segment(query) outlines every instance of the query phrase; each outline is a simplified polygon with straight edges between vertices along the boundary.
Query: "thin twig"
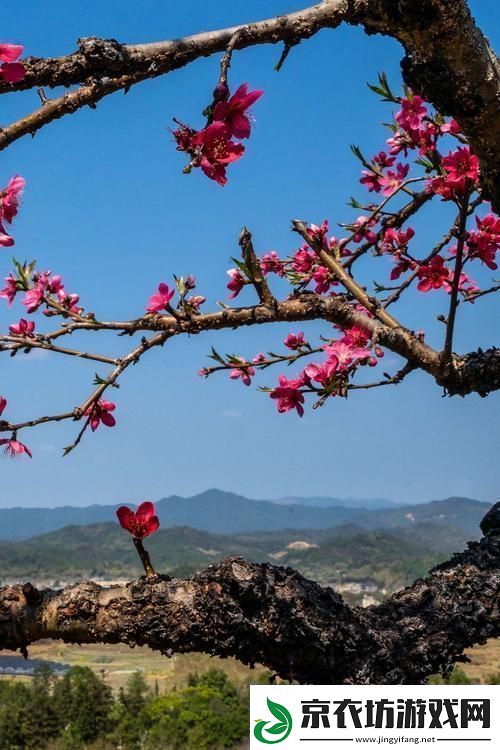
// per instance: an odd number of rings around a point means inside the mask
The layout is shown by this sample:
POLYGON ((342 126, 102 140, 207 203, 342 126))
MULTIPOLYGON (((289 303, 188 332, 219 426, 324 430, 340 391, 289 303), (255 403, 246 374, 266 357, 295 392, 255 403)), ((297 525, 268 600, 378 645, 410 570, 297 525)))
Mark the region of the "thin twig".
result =
POLYGON ((455 266, 450 296, 450 305, 446 328, 445 341, 443 352, 443 359, 446 363, 450 360, 452 352, 454 328, 458 303, 458 294, 463 264, 463 256, 466 234, 466 229, 468 214, 469 196, 465 196, 460 208, 460 218, 458 230, 458 237, 455 266))

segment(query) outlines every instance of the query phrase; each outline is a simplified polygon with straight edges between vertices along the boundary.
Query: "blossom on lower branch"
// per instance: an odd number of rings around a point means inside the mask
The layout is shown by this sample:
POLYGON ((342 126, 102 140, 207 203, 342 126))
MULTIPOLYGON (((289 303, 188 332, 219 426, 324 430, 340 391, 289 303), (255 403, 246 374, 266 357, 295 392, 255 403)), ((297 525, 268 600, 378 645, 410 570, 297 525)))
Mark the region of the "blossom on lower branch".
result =
POLYGON ((10 438, 12 439, 0 439, 0 446, 4 446, 4 456, 11 458, 17 458, 25 454, 32 459, 32 454, 29 448, 24 444, 17 440, 10 438))
POLYGON ((143 539, 153 533, 158 529, 160 524, 153 503, 146 501, 139 505, 135 512, 130 508, 126 506, 120 506, 116 512, 120 525, 132 535, 135 539, 143 539))
MULTIPOLYGON (((4 446, 4 456, 11 458, 17 458, 25 454, 32 458, 32 454, 29 448, 21 442, 17 440, 16 432, 14 431, 11 438, 6 438, 0 439, 0 447, 4 446)), ((0 395, 0 419, 8 403, 6 398, 0 395)), ((9 425, 5 421, 4 424, 9 425)), ((0 422, 2 422, 1 418, 0 422)))
POLYGON ((163 282, 159 284, 157 293, 153 294, 149 299, 148 304, 146 309, 148 313, 158 313, 167 310, 170 302, 175 293, 174 289, 170 290, 167 284, 163 282))
POLYGON ((277 401, 278 412, 283 413, 295 409, 301 418, 304 413, 303 402, 304 404, 304 395, 300 389, 305 385, 303 379, 288 380, 283 374, 279 378, 279 385, 270 392, 270 397, 277 401))

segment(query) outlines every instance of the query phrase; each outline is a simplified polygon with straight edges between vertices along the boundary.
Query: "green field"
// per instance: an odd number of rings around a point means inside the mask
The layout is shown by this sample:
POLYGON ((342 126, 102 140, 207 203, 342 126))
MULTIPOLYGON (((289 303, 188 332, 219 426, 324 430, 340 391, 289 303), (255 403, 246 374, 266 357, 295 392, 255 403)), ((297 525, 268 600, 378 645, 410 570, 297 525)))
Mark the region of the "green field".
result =
MULTIPOLYGON (((77 646, 51 641, 43 641, 31 646, 29 650, 29 657, 89 667, 101 675, 109 686, 116 690, 125 685, 131 672, 138 670, 143 672, 145 678, 153 687, 156 681, 160 692, 168 691, 174 687, 181 687, 186 685, 189 674, 202 673, 213 667, 222 669, 235 684, 242 685, 258 681, 267 672, 261 666, 251 670, 233 659, 221 659, 202 654, 181 654, 168 658, 161 655, 146 647, 137 647, 132 649, 125 645, 91 645, 77 646)), ((500 639, 493 639, 484 645, 466 651, 472 662, 460 666, 471 680, 478 683, 484 681, 489 674, 500 673, 500 639)), ((31 679, 19 677, 4 677, 1 679, 31 679)))

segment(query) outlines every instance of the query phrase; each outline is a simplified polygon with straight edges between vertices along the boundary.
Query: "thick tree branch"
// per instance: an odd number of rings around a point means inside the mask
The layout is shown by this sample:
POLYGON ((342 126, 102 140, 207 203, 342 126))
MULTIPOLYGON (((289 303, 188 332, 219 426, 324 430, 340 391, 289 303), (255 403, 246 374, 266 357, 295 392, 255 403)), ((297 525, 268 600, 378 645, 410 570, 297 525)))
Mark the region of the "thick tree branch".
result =
POLYGON ((500 504, 496 505, 483 520, 484 539, 469 544, 469 548, 381 605, 364 610, 349 607, 336 592, 308 580, 293 570, 231 558, 204 570, 187 580, 145 577, 122 586, 104 588, 90 581, 69 586, 61 591, 37 590, 30 584, 0 588, 0 648, 25 651, 30 643, 46 637, 76 643, 126 643, 130 645, 147 645, 166 654, 200 651, 225 657, 234 656, 246 664, 260 663, 276 671, 282 678, 308 683, 376 683, 380 684, 421 683, 438 670, 449 670, 466 648, 500 634, 500 504))
POLYGON ((88 409, 101 398, 107 389, 114 386, 128 366, 137 363, 145 353, 155 347, 162 346, 172 337, 183 334, 193 335, 205 332, 278 322, 303 322, 311 320, 324 320, 346 328, 357 326, 368 329, 371 339, 407 360, 409 370, 420 369, 428 373, 451 395, 466 395, 474 392, 482 396, 500 388, 500 350, 496 348, 462 355, 454 355, 448 360, 409 330, 401 326, 390 327, 362 313, 342 295, 325 297, 312 293, 301 293, 283 301, 196 315, 150 315, 134 321, 114 322, 99 322, 91 320, 77 320, 45 337, 49 342, 75 331, 114 330, 121 334, 133 335, 142 331, 156 331, 155 335, 148 339, 144 338, 130 353, 116 361, 116 366, 81 405, 69 411, 37 418, 14 424, 0 419, 0 432, 14 432, 46 423, 82 419, 88 409))
POLYGON ((500 210, 500 64, 486 39, 476 25, 465 0, 325 0, 304 10, 254 23, 198 34, 180 39, 137 45, 123 45, 116 41, 91 38, 79 40, 79 51, 65 57, 47 59, 27 58, 25 79, 14 85, 0 82, 0 93, 36 87, 83 84, 82 88, 68 96, 73 98, 65 103, 61 99, 47 103, 36 113, 9 127, 2 143, 4 148, 10 142, 56 117, 74 111, 84 104, 93 104, 105 95, 143 80, 161 75, 182 67, 200 58, 225 51, 230 43, 235 50, 257 45, 282 42, 289 47, 325 28, 335 28, 343 22, 363 26, 368 33, 382 33, 398 39, 407 53, 402 63, 403 77, 414 89, 424 94, 442 113, 454 116, 461 125, 481 163, 484 187, 496 210, 500 210), (54 109, 50 116, 44 113, 45 107, 54 109))

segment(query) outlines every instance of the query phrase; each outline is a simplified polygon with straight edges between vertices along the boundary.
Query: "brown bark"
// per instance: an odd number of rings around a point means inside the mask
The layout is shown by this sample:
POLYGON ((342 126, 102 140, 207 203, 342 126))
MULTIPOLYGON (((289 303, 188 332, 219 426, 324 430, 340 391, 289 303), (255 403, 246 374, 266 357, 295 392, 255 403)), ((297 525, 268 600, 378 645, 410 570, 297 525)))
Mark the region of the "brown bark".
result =
POLYGON ((85 84, 81 91, 46 105, 18 124, 4 130, 0 137, 0 150, 22 136, 63 115, 74 111, 85 104, 90 104, 115 91, 185 66, 199 58, 222 52, 233 40, 235 49, 278 42, 293 45, 325 28, 334 29, 343 22, 363 26, 368 33, 380 33, 394 37, 403 45, 406 54, 402 62, 403 76, 407 83, 426 97, 444 114, 454 116, 461 125, 481 163, 484 187, 496 210, 500 210, 500 67, 498 59, 472 17, 466 0, 326 0, 304 10, 254 23, 194 35, 186 38, 139 45, 123 45, 116 41, 91 38, 79 40, 79 50, 65 57, 44 59, 27 58, 25 79, 14 86, 0 82, 0 93, 40 86, 85 84))
POLYGON ((246 664, 263 663, 283 678, 308 683, 377 683, 382 684, 421 683, 438 670, 449 670, 468 647, 500 635, 500 502, 488 513, 481 525, 485 536, 411 586, 399 592, 383 604, 364 609, 350 607, 332 589, 319 586, 292 569, 228 558, 186 580, 145 577, 122 586, 104 588, 92 582, 83 582, 58 591, 38 591, 30 584, 0 588, 0 648, 26 650, 30 643, 46 637, 74 643, 96 643, 146 645, 167 655, 198 651, 226 657, 233 656, 246 664))

